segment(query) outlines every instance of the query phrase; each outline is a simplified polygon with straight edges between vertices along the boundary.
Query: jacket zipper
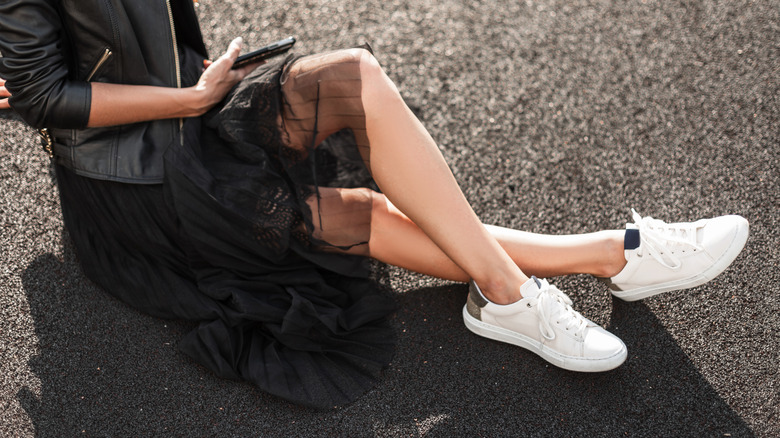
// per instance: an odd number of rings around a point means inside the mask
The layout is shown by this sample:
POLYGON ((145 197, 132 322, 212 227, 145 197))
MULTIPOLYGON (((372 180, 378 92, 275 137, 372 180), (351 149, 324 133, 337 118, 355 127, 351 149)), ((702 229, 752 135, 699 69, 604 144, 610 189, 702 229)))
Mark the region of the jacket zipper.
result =
POLYGON ((181 88, 181 81, 180 62, 178 50, 178 45, 176 35, 174 22, 170 0, 166 0, 166 4, 167 8, 172 40, 173 50, 175 63, 176 75, 176 82, 177 88, 181 88))
MULTIPOLYGON (((180 62, 178 49, 178 45, 176 35, 174 22, 171 5, 171 0, 166 0, 166 4, 170 26, 172 41, 175 65, 176 81, 176 87, 181 89, 181 79, 180 62)), ((184 118, 179 118, 179 132, 181 133, 183 126, 184 118)), ((183 145, 183 136, 180 135, 180 141, 183 145)))
POLYGON ((106 48, 104 52, 100 58, 97 63, 90 72, 86 79, 86 82, 90 82, 99 70, 112 55, 111 49, 106 48))

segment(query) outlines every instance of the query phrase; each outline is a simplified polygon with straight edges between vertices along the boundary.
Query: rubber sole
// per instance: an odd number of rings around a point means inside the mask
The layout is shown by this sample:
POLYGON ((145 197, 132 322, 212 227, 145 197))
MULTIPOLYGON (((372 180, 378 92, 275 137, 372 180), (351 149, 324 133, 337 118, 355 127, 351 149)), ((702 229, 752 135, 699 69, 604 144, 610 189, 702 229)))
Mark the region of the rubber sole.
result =
POLYGON ((627 350, 625 346, 613 356, 596 359, 588 359, 563 355, 547 348, 539 342, 531 338, 513 331, 482 322, 470 315, 464 305, 463 314, 465 326, 472 332, 480 336, 498 341, 507 343, 524 348, 536 354, 553 365, 567 370, 581 372, 602 372, 614 369, 621 365, 627 359, 627 350))
POLYGON ((725 271, 741 252, 745 245, 749 234, 749 223, 744 219, 741 223, 729 248, 712 266, 705 271, 688 278, 647 286, 626 291, 612 291, 612 295, 625 301, 636 301, 666 292, 691 288, 704 284, 712 280, 725 271))

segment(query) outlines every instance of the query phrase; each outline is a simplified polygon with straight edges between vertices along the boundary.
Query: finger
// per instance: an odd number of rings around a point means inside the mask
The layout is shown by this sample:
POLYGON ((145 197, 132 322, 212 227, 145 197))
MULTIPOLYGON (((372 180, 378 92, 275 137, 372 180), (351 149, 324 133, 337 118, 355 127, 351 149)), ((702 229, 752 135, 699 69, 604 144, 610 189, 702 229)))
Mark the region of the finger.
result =
POLYGON ((2 78, 0 78, 0 98, 6 98, 11 96, 11 94, 7 89, 5 86, 6 82, 6 80, 2 78))
POLYGON ((10 106, 8 102, 8 99, 0 99, 0 110, 6 109, 10 109, 10 106))
POLYGON ((239 37, 233 40, 230 44, 224 56, 230 59, 234 62, 238 56, 241 50, 241 47, 243 43, 243 38, 239 37))
POLYGON ((247 75, 253 71, 253 70, 267 62, 266 60, 262 60, 245 66, 235 70, 237 72, 241 75, 241 79, 247 75))

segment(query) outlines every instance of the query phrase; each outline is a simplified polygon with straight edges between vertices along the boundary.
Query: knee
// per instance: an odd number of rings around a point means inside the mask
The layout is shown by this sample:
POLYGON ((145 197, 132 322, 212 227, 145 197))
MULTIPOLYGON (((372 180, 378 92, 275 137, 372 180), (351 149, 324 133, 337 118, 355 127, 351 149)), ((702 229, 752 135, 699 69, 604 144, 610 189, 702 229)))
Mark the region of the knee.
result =
POLYGON ((347 49, 348 54, 354 61, 358 63, 361 82, 364 91, 375 92, 380 91, 384 92, 388 91, 393 94, 398 93, 396 88, 372 53, 365 49, 361 48, 347 49))
POLYGON ((382 71, 381 67, 376 59, 370 51, 364 48, 343 49, 341 52, 349 61, 348 62, 359 64, 361 73, 365 72, 368 74, 372 74, 381 73, 382 71))
POLYGON ((369 240, 369 248, 372 242, 376 242, 382 234, 386 234, 390 230, 394 230, 412 221, 389 201, 385 195, 377 192, 372 192, 372 202, 371 225, 369 240))

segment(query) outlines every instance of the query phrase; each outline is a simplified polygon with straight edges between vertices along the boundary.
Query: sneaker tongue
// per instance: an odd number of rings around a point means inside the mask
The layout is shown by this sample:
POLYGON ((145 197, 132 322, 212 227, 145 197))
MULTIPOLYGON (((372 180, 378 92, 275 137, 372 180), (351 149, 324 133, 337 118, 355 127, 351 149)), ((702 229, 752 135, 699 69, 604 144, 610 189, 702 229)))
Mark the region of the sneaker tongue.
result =
POLYGON ((533 277, 523 284, 520 289, 521 295, 525 298, 534 298, 538 297, 541 291, 540 286, 542 284, 540 280, 535 277, 533 277))

